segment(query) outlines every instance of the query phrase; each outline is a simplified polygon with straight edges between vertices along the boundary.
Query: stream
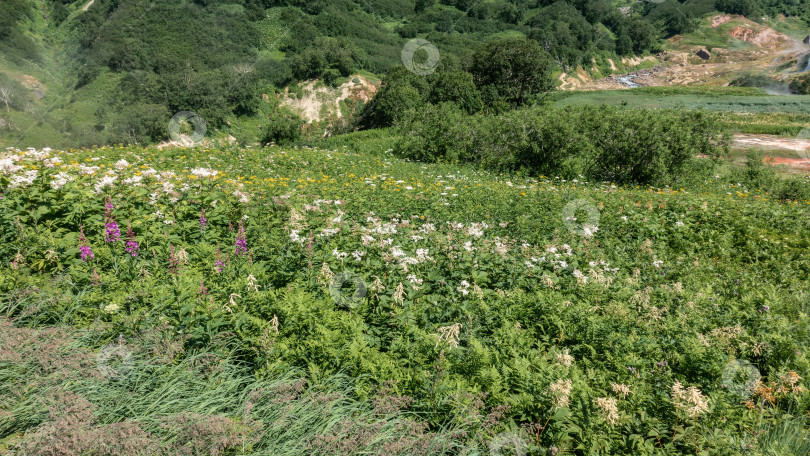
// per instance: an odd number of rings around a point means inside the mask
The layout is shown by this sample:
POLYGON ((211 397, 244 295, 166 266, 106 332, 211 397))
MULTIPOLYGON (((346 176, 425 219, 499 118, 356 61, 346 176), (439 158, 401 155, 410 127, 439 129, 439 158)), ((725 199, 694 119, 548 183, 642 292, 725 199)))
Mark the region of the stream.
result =
POLYGON ((620 81, 626 85, 631 88, 640 87, 640 85, 632 81, 632 79, 636 76, 630 75, 626 75, 628 76, 622 76, 615 78, 620 81))

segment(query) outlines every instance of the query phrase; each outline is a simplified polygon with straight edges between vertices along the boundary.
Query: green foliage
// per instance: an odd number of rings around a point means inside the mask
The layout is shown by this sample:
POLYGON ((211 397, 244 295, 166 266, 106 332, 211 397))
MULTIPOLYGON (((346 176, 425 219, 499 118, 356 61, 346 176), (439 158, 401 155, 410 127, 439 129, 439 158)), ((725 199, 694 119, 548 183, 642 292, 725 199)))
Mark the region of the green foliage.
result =
POLYGON ((304 123, 302 119, 287 109, 279 106, 268 118, 262 132, 261 141, 264 144, 273 143, 282 145, 291 143, 297 141, 301 136, 301 129, 304 123))
MULTIPOLYGON (((808 370, 808 199, 786 202, 755 184, 770 179, 762 169, 730 171, 704 159, 685 162, 683 188, 636 187, 506 172, 500 175, 459 165, 411 163, 389 155, 390 131, 374 130, 310 143, 334 148, 183 148, 107 147, 91 150, 8 152, 0 182, 0 315, 0 434, 8 447, 32 442, 76 445, 85 437, 136 424, 151 434, 139 441, 236 454, 345 454, 485 454, 514 432, 528 446, 527 454, 547 454, 551 447, 581 455, 733 455, 741 446, 775 453, 805 451, 802 417, 808 410, 805 374, 808 370), (108 342, 133 350, 131 369, 119 379, 100 378, 98 349, 108 342), (366 283, 366 295, 348 307, 330 295, 333 274, 350 270, 366 283), (746 376, 728 370, 734 359, 749 361, 763 378, 760 390, 745 389, 746 376), (106 240, 111 220, 117 221, 123 240, 106 240), (596 222, 589 236, 570 227, 596 222), (591 209, 566 211, 576 201, 592 204, 591 209), (95 256, 82 260, 80 247, 91 248, 95 256), (133 240, 140 244, 135 256, 126 250, 133 240), (615 417, 603 403, 615 399, 615 417), (200 420, 186 429, 188 413, 200 420), (689 393, 679 399, 676 381, 689 393)), ((453 103, 427 104, 429 122, 448 117, 448 135, 470 143, 482 137, 508 154, 515 143, 521 160, 567 160, 556 155, 566 141, 584 145, 588 134, 559 116, 578 116, 595 137, 636 153, 631 143, 643 113, 616 109, 540 111, 519 110, 501 116, 467 115, 453 103), (629 139, 599 131, 602 121, 622 126, 629 139)), ((700 134, 707 117, 646 111, 652 131, 700 134)), ((696 139, 668 137, 674 162, 681 146, 701 145, 696 139)), ((808 179, 792 179, 796 188, 808 189, 808 179)))
POLYGON ((790 85, 790 89, 795 93, 799 94, 810 95, 810 71, 808 73, 802 76, 798 77, 791 81, 790 85))
POLYGON ((466 72, 439 72, 431 79, 431 88, 428 97, 429 102, 435 104, 446 102, 453 102, 470 114, 483 110, 483 104, 480 93, 477 89, 471 74, 466 72))
POLYGON ((0 17, 0 53, 13 62, 18 63, 22 63, 27 60, 37 61, 41 61, 38 46, 25 32, 25 28, 22 24, 28 19, 32 19, 34 12, 33 7, 33 3, 27 0, 4 0, 2 7, 3 13, 0 17))
POLYGON ((519 106, 525 102, 530 96, 551 90, 554 85, 551 74, 552 68, 552 63, 548 54, 534 41, 518 38, 508 38, 494 40, 480 47, 473 55, 469 70, 472 74, 476 84, 485 96, 485 102, 491 103, 497 99, 501 99, 519 106), (494 95, 496 99, 490 98, 494 95))
POLYGON ((494 116, 488 115, 465 116, 451 105, 426 107, 403 124, 399 133, 401 137, 394 151, 404 157, 429 162, 443 161, 472 163, 495 170, 524 170, 533 175, 557 175, 569 178, 581 176, 591 180, 658 185, 672 184, 682 177, 683 168, 695 155, 716 156, 726 153, 728 138, 723 139, 714 117, 700 112, 673 111, 599 107, 525 109, 494 116))

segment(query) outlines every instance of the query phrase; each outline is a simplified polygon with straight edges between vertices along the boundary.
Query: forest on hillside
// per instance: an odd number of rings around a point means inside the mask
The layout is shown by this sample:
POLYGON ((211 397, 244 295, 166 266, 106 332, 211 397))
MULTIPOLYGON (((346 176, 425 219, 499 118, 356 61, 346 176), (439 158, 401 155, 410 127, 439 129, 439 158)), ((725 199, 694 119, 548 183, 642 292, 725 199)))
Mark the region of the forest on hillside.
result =
MULTIPOLYGON (((754 17, 781 14, 804 17, 810 23, 810 0, 701 0, 650 2, 633 2, 628 10, 620 10, 613 0, 505 0, 486 2, 471 0, 199 0, 178 2, 165 0, 94 0, 91 5, 63 0, 46 0, 41 9, 29 0, 6 0, 8 14, 0 18, 0 50, 11 63, 28 63, 44 66, 45 48, 56 53, 45 60, 57 62, 62 81, 68 81, 65 90, 91 94, 93 108, 88 120, 79 116, 45 117, 80 144, 126 142, 145 143, 165 138, 165 125, 172 113, 187 110, 200 114, 215 129, 240 116, 268 118, 268 113, 261 111, 261 95, 300 81, 316 78, 328 84, 336 84, 349 75, 362 71, 383 75, 400 63, 403 43, 420 36, 441 49, 441 70, 453 73, 446 78, 465 80, 464 72, 475 74, 473 55, 493 39, 522 37, 533 54, 537 48, 554 67, 566 71, 583 64, 618 56, 642 55, 660 50, 661 39, 694 30, 698 18, 714 10, 754 17), (45 26, 35 27, 37 15, 42 15, 45 26)), ((31 97, 19 85, 9 84, 11 108, 23 110, 31 97)), ((483 91, 480 95, 484 103, 511 102, 500 93, 483 91)), ((362 120, 367 125, 380 124, 377 118, 362 120)), ((477 90, 482 90, 482 77, 478 68, 477 90)), ((281 118, 282 127, 268 127, 286 129, 290 123, 281 118)), ((278 134, 265 132, 270 139, 278 134)))

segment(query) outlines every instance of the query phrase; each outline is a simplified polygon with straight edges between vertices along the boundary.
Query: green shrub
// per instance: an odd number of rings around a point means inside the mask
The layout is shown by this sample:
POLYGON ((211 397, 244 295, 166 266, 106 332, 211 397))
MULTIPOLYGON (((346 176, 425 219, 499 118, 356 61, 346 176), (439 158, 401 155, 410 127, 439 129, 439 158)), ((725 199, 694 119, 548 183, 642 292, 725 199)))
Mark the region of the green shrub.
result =
POLYGON ((267 123, 263 130, 261 141, 265 144, 271 143, 280 144, 287 144, 298 140, 301 136, 301 131, 304 121, 298 116, 285 108, 279 108, 276 112, 269 116, 267 123))
POLYGON ((394 151, 403 157, 430 162, 443 161, 474 163, 495 170, 524 170, 536 175, 584 176, 589 179, 626 183, 641 183, 659 185, 674 183, 681 177, 684 166, 696 155, 717 156, 725 152, 728 141, 710 115, 700 112, 607 107, 534 108, 508 112, 501 115, 483 115, 465 116, 454 105, 445 104, 438 106, 428 106, 412 115, 400 128, 400 139, 394 151))

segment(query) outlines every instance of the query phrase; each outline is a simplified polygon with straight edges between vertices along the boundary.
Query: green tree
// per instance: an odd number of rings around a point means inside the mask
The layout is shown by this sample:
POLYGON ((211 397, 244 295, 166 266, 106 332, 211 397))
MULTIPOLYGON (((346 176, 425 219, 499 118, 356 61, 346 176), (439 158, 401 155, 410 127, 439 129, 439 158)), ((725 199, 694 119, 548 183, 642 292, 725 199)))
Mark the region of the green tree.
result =
POLYGON ((428 99, 429 103, 453 102, 468 113, 472 114, 479 111, 483 108, 483 104, 480 93, 476 87, 471 74, 467 72, 461 71, 459 72, 448 72, 436 73, 432 80, 432 84, 428 99))
POLYGON ((268 118, 267 124, 263 127, 262 140, 263 144, 273 143, 281 145, 290 143, 298 140, 301 136, 301 131, 304 121, 298 116, 289 110, 283 107, 279 107, 268 118))
POLYGON ((518 105, 524 104, 528 96, 551 90, 554 86, 552 75, 552 61, 549 54, 540 47, 537 42, 522 38, 507 38, 492 41, 480 47, 473 55, 470 70, 474 77, 476 84, 479 88, 492 87, 499 97, 518 105))

